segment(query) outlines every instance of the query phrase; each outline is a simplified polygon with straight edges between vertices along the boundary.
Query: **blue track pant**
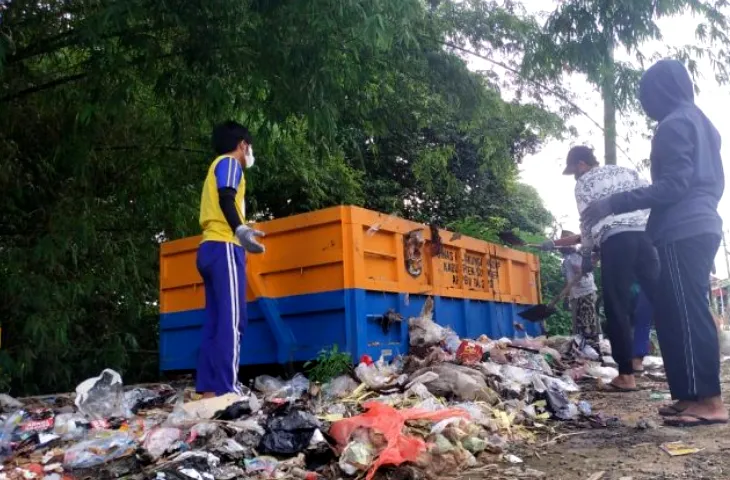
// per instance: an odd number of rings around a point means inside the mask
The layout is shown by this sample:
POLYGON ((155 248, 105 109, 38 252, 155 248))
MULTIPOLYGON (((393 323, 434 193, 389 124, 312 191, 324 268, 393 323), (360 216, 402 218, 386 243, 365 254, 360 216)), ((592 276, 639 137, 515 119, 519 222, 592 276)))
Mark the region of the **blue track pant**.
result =
POLYGON ((241 393, 238 375, 240 356, 240 339, 247 323, 245 298, 246 292, 245 252, 242 248, 231 243, 209 241, 200 244, 197 256, 197 267, 204 281, 206 305, 206 317, 203 329, 196 376, 196 390, 201 393, 214 392, 217 396, 229 393, 241 393))

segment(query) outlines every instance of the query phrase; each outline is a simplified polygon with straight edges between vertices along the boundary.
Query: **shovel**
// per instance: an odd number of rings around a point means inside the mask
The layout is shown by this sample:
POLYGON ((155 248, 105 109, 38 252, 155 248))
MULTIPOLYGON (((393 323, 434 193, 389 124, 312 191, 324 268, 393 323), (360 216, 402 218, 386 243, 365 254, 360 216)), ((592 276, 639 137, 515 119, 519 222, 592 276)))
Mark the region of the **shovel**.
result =
POLYGON ((526 242, 519 237, 512 231, 507 230, 498 233, 497 235, 500 240, 504 243, 510 246, 525 246, 526 242))
POLYGON ((542 246, 539 244, 531 244, 527 243, 513 232, 511 231, 503 231, 497 234, 499 239, 504 243, 509 246, 518 247, 535 248, 539 248, 542 246))
POLYGON ((539 322, 545 320, 557 311, 556 304, 568 295, 571 289, 580 281, 581 277, 580 275, 576 275, 570 282, 568 282, 561 292, 547 305, 543 304, 536 305, 525 310, 517 314, 523 319, 532 322, 539 322))

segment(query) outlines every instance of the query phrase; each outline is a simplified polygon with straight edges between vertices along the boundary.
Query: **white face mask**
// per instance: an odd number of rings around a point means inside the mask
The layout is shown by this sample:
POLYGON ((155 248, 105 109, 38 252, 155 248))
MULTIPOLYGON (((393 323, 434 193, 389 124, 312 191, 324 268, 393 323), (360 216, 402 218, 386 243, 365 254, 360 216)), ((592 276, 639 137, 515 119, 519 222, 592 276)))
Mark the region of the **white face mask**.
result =
POLYGON ((247 169, 252 167, 253 166, 255 162, 255 158, 253 152, 253 150, 251 146, 249 146, 248 150, 245 156, 245 164, 247 169))

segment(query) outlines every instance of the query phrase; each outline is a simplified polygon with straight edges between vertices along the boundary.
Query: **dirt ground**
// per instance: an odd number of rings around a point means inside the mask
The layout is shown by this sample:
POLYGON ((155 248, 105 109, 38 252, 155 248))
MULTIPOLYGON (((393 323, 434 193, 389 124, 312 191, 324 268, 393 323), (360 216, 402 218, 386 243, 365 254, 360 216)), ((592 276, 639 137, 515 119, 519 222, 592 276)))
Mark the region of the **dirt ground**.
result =
MULTIPOLYGON (((652 392, 668 392, 667 384, 642 377, 640 383, 641 391, 621 394, 596 391, 585 391, 581 397, 592 404, 593 412, 601 412, 608 416, 617 416, 621 421, 621 426, 595 428, 567 425, 560 425, 554 434, 521 451, 525 467, 545 472, 548 479, 572 480, 586 480, 713 479, 730 479, 730 426, 711 426, 686 429, 664 427, 657 412, 658 407, 669 402, 650 399, 652 392), (659 448, 663 443, 681 441, 703 450, 691 455, 672 457, 659 448)), ((726 390, 730 384, 730 366, 726 363, 723 369, 723 386, 726 390)), ((726 403, 730 408, 730 396, 726 395, 726 403)))

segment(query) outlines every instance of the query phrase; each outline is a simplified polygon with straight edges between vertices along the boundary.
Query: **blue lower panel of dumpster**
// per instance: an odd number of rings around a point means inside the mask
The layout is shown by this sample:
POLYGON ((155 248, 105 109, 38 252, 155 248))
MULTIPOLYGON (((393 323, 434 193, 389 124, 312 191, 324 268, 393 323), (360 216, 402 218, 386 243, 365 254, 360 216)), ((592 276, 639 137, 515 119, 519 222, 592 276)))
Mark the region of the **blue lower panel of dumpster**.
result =
MULTIPOLYGON (((248 303, 248 324, 243 332, 241 358, 241 365, 278 363, 282 359, 293 361, 312 360, 321 350, 337 344, 341 350, 349 351, 355 359, 366 353, 377 359, 382 354, 387 356, 408 353, 408 334, 407 319, 419 315, 426 296, 408 295, 352 289, 338 291, 262 300, 248 303), (267 316, 271 315, 272 305, 292 340, 285 343, 274 334, 267 316), (383 315, 391 309, 403 316, 404 321, 384 328, 381 321, 383 315), (267 308, 262 308, 262 302, 268 302, 267 308)), ((492 338, 525 336, 523 332, 515 331, 514 322, 523 323, 527 334, 534 336, 541 334, 541 325, 522 321, 517 314, 529 306, 458 298, 434 297, 434 320, 441 325, 450 327, 462 337, 476 338, 483 333, 492 338)), ((202 325, 205 320, 205 311, 201 309, 160 315, 160 367, 161 371, 192 370, 196 367, 202 325)))

